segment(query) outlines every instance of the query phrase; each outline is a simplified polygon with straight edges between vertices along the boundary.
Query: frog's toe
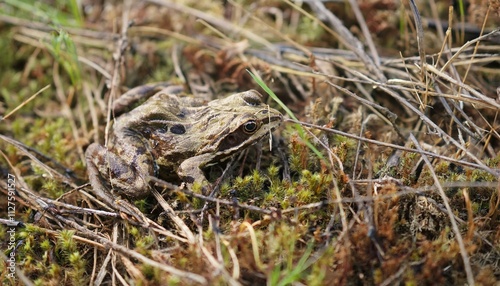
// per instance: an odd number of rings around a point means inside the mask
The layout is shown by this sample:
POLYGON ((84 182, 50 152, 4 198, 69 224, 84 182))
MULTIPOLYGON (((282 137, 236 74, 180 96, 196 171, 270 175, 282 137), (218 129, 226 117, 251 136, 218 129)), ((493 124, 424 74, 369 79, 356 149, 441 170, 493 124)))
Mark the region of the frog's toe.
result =
POLYGON ((136 221, 138 223, 142 226, 145 227, 149 227, 149 223, 148 220, 142 212, 136 207, 127 201, 121 199, 117 199, 116 201, 115 199, 115 204, 120 212, 123 214, 132 216, 136 221))

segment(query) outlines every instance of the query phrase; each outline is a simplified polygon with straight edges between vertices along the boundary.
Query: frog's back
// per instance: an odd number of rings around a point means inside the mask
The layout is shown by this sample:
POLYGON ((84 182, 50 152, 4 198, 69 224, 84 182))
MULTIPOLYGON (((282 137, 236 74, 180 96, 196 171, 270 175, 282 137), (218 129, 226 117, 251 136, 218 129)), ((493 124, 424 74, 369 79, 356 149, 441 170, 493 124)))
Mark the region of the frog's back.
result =
POLYGON ((129 112, 118 117, 115 121, 114 130, 135 128, 150 124, 152 122, 157 122, 162 121, 170 123, 181 122, 186 121, 190 114, 194 113, 198 107, 202 105, 202 101, 193 100, 187 97, 183 97, 176 95, 159 92, 150 98, 140 106, 138 106, 129 112))

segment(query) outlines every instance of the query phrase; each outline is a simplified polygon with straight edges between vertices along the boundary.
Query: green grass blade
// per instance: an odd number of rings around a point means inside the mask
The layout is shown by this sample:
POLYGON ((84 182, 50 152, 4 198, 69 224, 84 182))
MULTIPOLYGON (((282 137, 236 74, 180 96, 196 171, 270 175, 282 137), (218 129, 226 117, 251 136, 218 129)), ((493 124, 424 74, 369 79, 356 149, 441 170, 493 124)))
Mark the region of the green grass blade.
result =
MULTIPOLYGON (((263 81, 259 76, 253 74, 251 71, 247 70, 247 71, 251 76, 259 85, 274 101, 278 103, 283 110, 294 120, 299 121, 293 113, 275 94, 263 81)), ((306 132, 300 124, 295 124, 295 126, 300 138, 303 140, 307 147, 311 150, 322 160, 326 163, 328 163, 321 152, 306 138, 306 132)))

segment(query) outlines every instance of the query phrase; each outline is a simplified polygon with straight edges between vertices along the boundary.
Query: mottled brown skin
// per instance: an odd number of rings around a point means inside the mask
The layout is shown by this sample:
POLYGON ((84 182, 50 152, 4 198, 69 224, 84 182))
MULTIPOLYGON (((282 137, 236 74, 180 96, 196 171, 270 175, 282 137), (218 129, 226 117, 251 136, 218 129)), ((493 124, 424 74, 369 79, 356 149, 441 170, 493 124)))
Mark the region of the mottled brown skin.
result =
MULTIPOLYGON (((282 115, 262 102, 262 96, 253 90, 235 94, 223 99, 214 100, 203 106, 200 100, 176 94, 180 89, 169 87, 157 93, 141 105, 131 111, 120 116, 115 121, 107 148, 96 143, 90 145, 86 151, 89 178, 95 193, 108 204, 115 205, 115 194, 123 194, 132 199, 144 197, 150 193, 148 177, 153 176, 168 180, 177 179, 190 183, 198 182, 204 185, 208 183, 202 171, 204 167, 222 160, 259 141, 282 122, 282 115)), ((128 93, 119 99, 120 108, 139 98, 136 94, 128 93)))

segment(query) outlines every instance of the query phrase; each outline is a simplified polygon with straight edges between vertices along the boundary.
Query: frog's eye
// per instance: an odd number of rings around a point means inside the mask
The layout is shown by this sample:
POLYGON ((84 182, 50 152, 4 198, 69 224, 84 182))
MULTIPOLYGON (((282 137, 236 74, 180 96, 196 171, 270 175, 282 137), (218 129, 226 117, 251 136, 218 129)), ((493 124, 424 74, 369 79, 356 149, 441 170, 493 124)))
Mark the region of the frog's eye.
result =
POLYGON ((250 134, 254 133, 257 130, 258 126, 257 122, 253 120, 251 120, 244 123, 243 128, 244 132, 250 134))
POLYGON ((171 133, 181 135, 185 133, 186 131, 185 127, 183 125, 179 124, 176 124, 170 127, 170 131, 171 133))

